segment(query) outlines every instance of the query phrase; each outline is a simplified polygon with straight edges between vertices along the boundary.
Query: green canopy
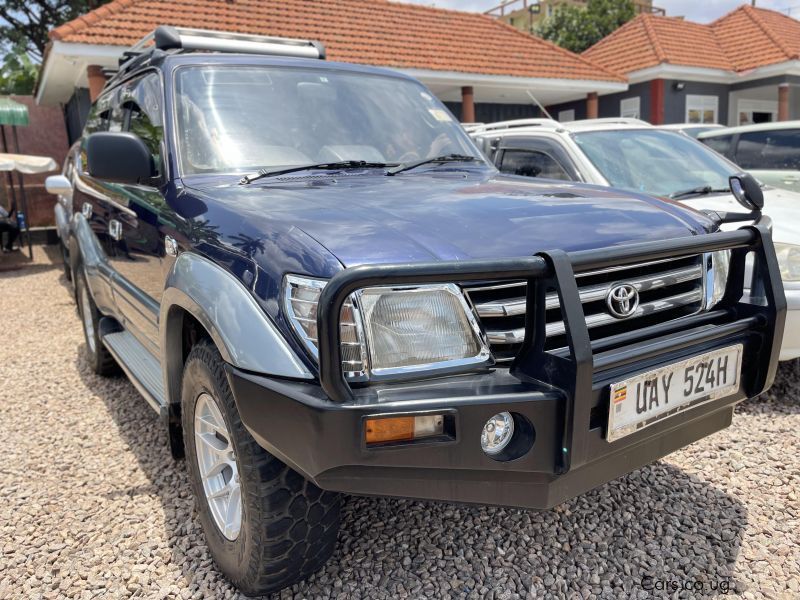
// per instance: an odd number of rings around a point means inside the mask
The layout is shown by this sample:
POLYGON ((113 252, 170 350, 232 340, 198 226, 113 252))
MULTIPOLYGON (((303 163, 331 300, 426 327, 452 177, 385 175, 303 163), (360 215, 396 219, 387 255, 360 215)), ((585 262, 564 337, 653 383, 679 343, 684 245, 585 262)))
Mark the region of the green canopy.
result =
POLYGON ((27 126, 29 122, 28 108, 24 105, 14 101, 6 97, 0 97, 0 125, 27 126))

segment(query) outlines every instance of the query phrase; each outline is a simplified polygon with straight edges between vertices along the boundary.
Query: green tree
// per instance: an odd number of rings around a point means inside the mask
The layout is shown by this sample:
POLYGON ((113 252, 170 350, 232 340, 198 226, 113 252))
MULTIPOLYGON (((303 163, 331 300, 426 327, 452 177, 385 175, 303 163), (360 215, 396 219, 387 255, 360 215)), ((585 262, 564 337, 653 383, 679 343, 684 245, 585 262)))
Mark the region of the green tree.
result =
POLYGON ((91 10, 107 2, 109 0, 1 0, 0 5, 0 46, 6 51, 21 44, 36 62, 41 62, 48 39, 48 34, 50 30, 91 10))
POLYGON ((22 45, 18 44, 5 55, 0 63, 0 94, 5 95, 11 94, 20 95, 28 95, 32 93, 38 73, 38 66, 29 56, 22 45))
POLYGON ((50 30, 91 10, 107 2, 109 0, 0 0, 0 93, 27 94, 32 93, 39 67, 49 40, 48 35, 50 30))
POLYGON ((537 35, 571 51, 579 53, 589 48, 635 16, 635 10, 632 0, 588 0, 585 7, 569 4, 559 4, 551 16, 543 20, 536 28, 537 35))

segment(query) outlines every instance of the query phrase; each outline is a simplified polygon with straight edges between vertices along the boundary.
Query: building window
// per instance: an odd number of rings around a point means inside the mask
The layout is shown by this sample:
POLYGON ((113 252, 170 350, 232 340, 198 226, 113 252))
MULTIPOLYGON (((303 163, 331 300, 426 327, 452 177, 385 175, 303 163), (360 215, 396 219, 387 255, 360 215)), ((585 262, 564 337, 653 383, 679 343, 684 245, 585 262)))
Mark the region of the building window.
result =
POLYGON ((718 96, 702 95, 686 95, 686 114, 685 121, 688 123, 718 123, 718 110, 719 100, 718 96))
POLYGON ((621 100, 620 105, 620 116, 624 118, 631 118, 640 119, 640 97, 634 97, 621 100))
POLYGON ((758 100, 738 99, 738 124, 743 125, 776 121, 778 113, 778 102, 766 100, 758 100))
POLYGON ((568 110, 559 111, 558 116, 558 121, 563 123, 573 121, 575 120, 575 109, 570 109, 568 110))

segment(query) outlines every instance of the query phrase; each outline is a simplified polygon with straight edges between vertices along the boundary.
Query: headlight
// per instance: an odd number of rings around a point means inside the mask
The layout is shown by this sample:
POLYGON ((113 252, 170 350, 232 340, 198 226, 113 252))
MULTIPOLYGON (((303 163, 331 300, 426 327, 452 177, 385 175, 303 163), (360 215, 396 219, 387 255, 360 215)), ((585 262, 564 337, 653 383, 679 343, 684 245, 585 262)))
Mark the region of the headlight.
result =
POLYGON ((781 277, 784 282, 795 282, 800 281, 800 246, 790 244, 776 243, 774 245, 779 265, 781 277))
POLYGON ((358 293, 357 302, 362 312, 371 372, 375 376, 390 376, 404 373, 462 367, 487 362, 490 358, 490 353, 471 310, 467 304, 460 289, 454 284, 396 287, 365 288, 358 293))
MULTIPOLYGON (((355 293, 342 308, 340 336, 342 345, 343 370, 351 378, 372 379, 399 378, 407 374, 463 370, 492 363, 491 353, 472 311, 458 286, 454 284, 366 288, 355 293)), ((326 282, 287 274, 285 279, 284 308, 295 331, 313 355, 317 358, 317 303, 326 282)))
POLYGON ((729 249, 705 254, 706 282, 706 301, 705 305, 706 309, 710 309, 721 301, 724 295, 727 285, 731 254, 729 249))

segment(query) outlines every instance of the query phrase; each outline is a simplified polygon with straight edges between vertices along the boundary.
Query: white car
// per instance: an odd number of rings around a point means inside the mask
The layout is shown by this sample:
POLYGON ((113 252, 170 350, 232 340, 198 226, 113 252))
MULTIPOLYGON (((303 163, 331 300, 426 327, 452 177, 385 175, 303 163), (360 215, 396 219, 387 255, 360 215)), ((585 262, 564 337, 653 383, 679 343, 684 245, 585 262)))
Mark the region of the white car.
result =
MULTIPOLYGON (((636 191, 677 201, 697 209, 728 212, 744 212, 730 189, 729 177, 741 172, 740 168, 701 143, 682 133, 660 129, 637 119, 614 118, 561 123, 547 119, 527 119, 471 127, 469 132, 501 172, 526 176, 591 183, 636 191)), ((773 235, 789 309, 780 360, 800 358, 800 194, 765 186, 763 191, 765 202, 764 213, 773 219, 773 235)), ((742 223, 722 226, 735 229, 742 223)))

